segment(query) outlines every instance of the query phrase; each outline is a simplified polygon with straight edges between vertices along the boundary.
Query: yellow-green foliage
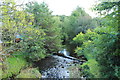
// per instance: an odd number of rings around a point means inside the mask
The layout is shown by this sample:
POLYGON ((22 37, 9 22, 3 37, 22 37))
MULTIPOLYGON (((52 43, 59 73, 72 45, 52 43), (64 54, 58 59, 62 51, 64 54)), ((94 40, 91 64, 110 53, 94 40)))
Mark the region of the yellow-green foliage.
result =
POLYGON ((97 61, 94 59, 89 59, 88 61, 81 66, 84 70, 87 70, 85 71, 93 75, 95 79, 96 78, 100 78, 100 73, 99 72, 100 68, 97 61), (87 69, 85 69, 85 65, 86 66, 90 67, 87 69))
POLYGON ((37 68, 30 68, 28 69, 22 70, 20 74, 15 77, 17 78, 41 78, 41 74, 39 72, 37 68))
POLYGON ((3 71, 2 78, 6 78, 11 76, 14 75, 12 74, 17 75, 23 67, 25 67, 25 66, 27 63, 25 59, 21 57, 10 57, 6 59, 3 64, 3 71))
POLYGON ((6 53, 10 51, 14 52, 14 50, 19 49, 19 51, 20 51, 26 55, 27 59, 29 58, 33 60, 39 60, 44 57, 46 56, 46 49, 44 49, 44 46, 45 38, 44 38, 46 34, 45 34, 43 29, 37 28, 35 28, 34 21, 34 14, 30 13, 27 12, 20 7, 18 7, 22 10, 18 10, 16 6, 15 2, 10 2, 6 1, 2 3, 1 4, 1 9, 2 13, 0 14, 4 14, 1 18, 4 25, 0 26, 2 27, 2 37, 3 45, 5 46, 1 47, 6 50, 6 53), (22 36, 22 40, 18 43, 16 43, 14 42, 17 34, 20 34, 22 36), (10 49, 6 49, 7 46, 10 49))

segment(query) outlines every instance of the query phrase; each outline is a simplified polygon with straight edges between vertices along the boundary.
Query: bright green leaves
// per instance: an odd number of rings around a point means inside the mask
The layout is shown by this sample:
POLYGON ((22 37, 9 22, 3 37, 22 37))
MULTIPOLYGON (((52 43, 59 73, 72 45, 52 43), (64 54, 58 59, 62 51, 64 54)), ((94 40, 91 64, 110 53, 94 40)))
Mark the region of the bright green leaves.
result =
POLYGON ((87 34, 83 34, 81 31, 74 39, 73 37, 73 40, 78 42, 82 42, 90 40, 93 40, 95 36, 96 37, 97 37, 97 33, 94 32, 89 29, 88 29, 86 33, 87 34), (92 38, 91 39, 91 37, 92 37, 92 38))
POLYGON ((81 31, 80 34, 79 34, 74 38, 73 39, 74 41, 81 42, 79 41, 83 42, 85 37, 84 36, 84 35, 81 31))
POLYGON ((8 78, 12 76, 13 74, 16 75, 17 75, 22 68, 26 66, 26 60, 24 58, 20 57, 13 57, 11 58, 12 57, 8 58, 4 61, 2 71, 3 69, 2 78, 8 78))

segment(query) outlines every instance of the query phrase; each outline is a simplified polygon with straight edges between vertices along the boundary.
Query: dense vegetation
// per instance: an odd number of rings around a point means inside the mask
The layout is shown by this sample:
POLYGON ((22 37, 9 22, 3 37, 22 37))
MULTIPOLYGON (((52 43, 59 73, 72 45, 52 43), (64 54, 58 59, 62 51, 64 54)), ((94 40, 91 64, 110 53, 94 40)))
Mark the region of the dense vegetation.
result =
MULTIPOLYGON (((29 62, 33 61, 37 61, 46 56, 50 54, 56 53, 57 51, 61 49, 62 45, 61 46, 61 41, 60 34, 57 33, 59 33, 61 29, 55 25, 56 20, 54 20, 54 17, 52 17, 51 13, 48 8, 46 4, 45 3, 39 4, 35 2, 33 3, 29 3, 25 5, 28 5, 24 8, 22 8, 22 6, 17 5, 16 6, 14 2, 6 2, 8 1, 4 2, 1 5, 2 14, 1 21, 3 23, 1 27, 2 29, 2 42, 3 40, 2 46, 3 44, 2 50, 3 48, 2 54, 4 54, 2 61, 3 60, 9 59, 5 57, 13 57, 11 58, 17 57, 21 55, 29 62), (21 40, 22 41, 17 42, 16 40, 16 36, 20 36, 21 40), (32 7, 33 9, 30 8, 32 7), (38 8, 39 7, 41 8, 38 8)), ((13 75, 11 75, 6 76, 9 77, 13 75)), ((15 65, 20 65, 16 63, 15 65)), ((4 63, 3 65, 5 65, 4 63)), ((14 74, 16 74, 15 72, 14 74)), ((4 74, 4 71, 3 72, 4 74)))
POLYGON ((96 18, 91 18, 91 16, 85 12, 82 8, 78 7, 74 10, 70 16, 61 15, 52 15, 52 13, 49 9, 46 3, 30 2, 25 5, 17 5, 13 2, 4 1, 1 5, 0 9, 2 10, 0 14, 0 19, 2 23, 2 26, 0 27, 2 31, 2 50, 0 54, 0 59, 2 62, 2 70, 0 70, 0 74, 2 71, 2 78, 14 77, 19 78, 24 78, 28 77, 33 78, 38 78, 41 76, 37 68, 30 68, 32 67, 32 63, 55 53, 64 48, 67 48, 71 55, 79 57, 79 56, 83 55, 87 58, 87 62, 80 66, 82 69, 82 75, 83 75, 89 78, 120 78, 120 57, 120 27, 118 23, 120 23, 120 9, 120 2, 102 2, 94 7, 94 11, 98 11, 102 17, 96 18), (16 41, 16 36, 20 36, 20 41, 16 41), (26 74, 24 77, 24 73, 26 74), (34 74, 31 73, 34 72, 34 74))
POLYGON ((83 74, 84 74, 89 77, 102 78, 100 77, 107 78, 119 78, 120 76, 120 61, 119 63, 120 57, 120 27, 118 23, 119 23, 120 17, 119 13, 120 11, 120 5, 119 7, 120 2, 103 2, 98 5, 94 9, 99 11, 104 17, 100 18, 101 21, 101 25, 94 29, 88 29, 86 33, 84 33, 80 32, 73 40, 79 43, 82 42, 82 45, 77 47, 77 49, 75 50, 78 55, 85 55, 85 56, 88 60, 88 62, 83 64, 82 66, 84 70, 83 74), (108 13, 105 13, 106 12, 108 13))
POLYGON ((73 11, 71 15, 66 17, 64 16, 60 16, 62 20, 60 21, 62 21, 62 25, 63 37, 63 45, 66 45, 67 49, 71 52, 69 53, 73 53, 74 55, 74 50, 78 44, 77 43, 73 41, 73 38, 80 32, 86 33, 87 29, 93 29, 99 25, 98 21, 96 20, 98 19, 92 19, 90 15, 89 17, 89 13, 88 15, 82 8, 78 7, 77 6, 76 10, 73 11))

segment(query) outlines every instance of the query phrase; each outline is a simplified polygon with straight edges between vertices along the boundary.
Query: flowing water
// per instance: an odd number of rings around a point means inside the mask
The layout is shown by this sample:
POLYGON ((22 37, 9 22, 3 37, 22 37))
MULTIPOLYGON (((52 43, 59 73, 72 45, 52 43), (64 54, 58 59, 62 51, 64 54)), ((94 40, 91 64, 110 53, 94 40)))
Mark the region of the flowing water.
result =
POLYGON ((43 59, 36 63, 36 64, 39 68, 42 75, 42 78, 81 78, 80 74, 80 70, 78 66, 82 63, 81 62, 77 60, 75 60, 75 58, 68 56, 71 58, 55 55, 53 55, 48 57, 44 59, 43 59))

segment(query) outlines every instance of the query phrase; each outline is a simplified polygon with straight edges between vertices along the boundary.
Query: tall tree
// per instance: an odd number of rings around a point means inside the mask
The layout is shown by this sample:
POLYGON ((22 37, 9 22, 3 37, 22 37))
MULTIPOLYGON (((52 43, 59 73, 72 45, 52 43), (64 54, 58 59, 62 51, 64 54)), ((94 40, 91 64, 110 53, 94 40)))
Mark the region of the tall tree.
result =
POLYGON ((96 6, 95 10, 99 11, 104 17, 101 18, 102 21, 101 26, 98 27, 93 30, 88 30, 87 33, 83 34, 84 33, 79 33, 74 39, 77 43, 82 42, 83 44, 76 49, 76 51, 78 54, 79 55, 85 55, 85 56, 88 60, 89 61, 82 66, 85 70, 84 74, 85 74, 89 77, 95 77, 112 78, 119 78, 120 76, 120 70, 119 72, 120 66, 120 61, 119 63, 120 57, 119 59, 120 55, 119 53, 120 49, 120 45, 118 43, 120 42, 119 33, 119 26, 118 24, 119 20, 119 16, 118 12, 120 11, 119 8, 119 4, 120 2, 102 2, 96 6))
POLYGON ((34 16, 35 23, 34 21, 34 26, 44 30, 45 34, 46 32, 45 41, 44 39, 46 46, 45 44, 45 48, 46 48, 48 53, 55 53, 60 49, 62 45, 61 44, 62 40, 61 42, 61 37, 59 33, 60 33, 60 31, 59 27, 54 24, 55 22, 55 20, 54 20, 52 15, 50 14, 52 13, 48 8, 47 4, 44 3, 44 2, 40 4, 36 2, 31 2, 27 4, 26 5, 26 11, 28 11, 30 13, 34 14, 35 18, 34 16))
POLYGON ((71 16, 66 17, 63 23, 63 26, 64 30, 63 30, 67 35, 64 40, 64 44, 66 44, 68 48, 71 53, 74 53, 74 49, 75 49, 77 45, 73 40, 74 37, 80 32, 86 33, 86 30, 91 28, 91 29, 96 27, 97 26, 96 23, 98 21, 96 21, 91 18, 92 17, 88 15, 82 8, 78 7, 77 6, 76 10, 73 11, 71 15, 71 16))
POLYGON ((17 54, 19 55, 23 55, 27 58, 34 60, 38 60, 44 57, 45 57, 45 50, 43 46, 44 46, 44 43, 43 42, 45 33, 44 32, 42 29, 32 28, 34 27, 33 22, 34 24, 34 18, 33 14, 28 14, 25 10, 21 8, 21 6, 17 6, 14 2, 4 1, 1 6, 2 13, 1 13, 2 15, 1 20, 3 24, 2 27, 3 32, 2 33, 3 49, 4 52, 7 56, 7 54, 11 54, 17 51, 18 51, 17 54), (24 38, 20 38, 23 39, 18 43, 15 42, 16 36, 19 37, 16 35, 20 35, 24 38), (17 10, 17 7, 19 7, 20 10, 17 10))

